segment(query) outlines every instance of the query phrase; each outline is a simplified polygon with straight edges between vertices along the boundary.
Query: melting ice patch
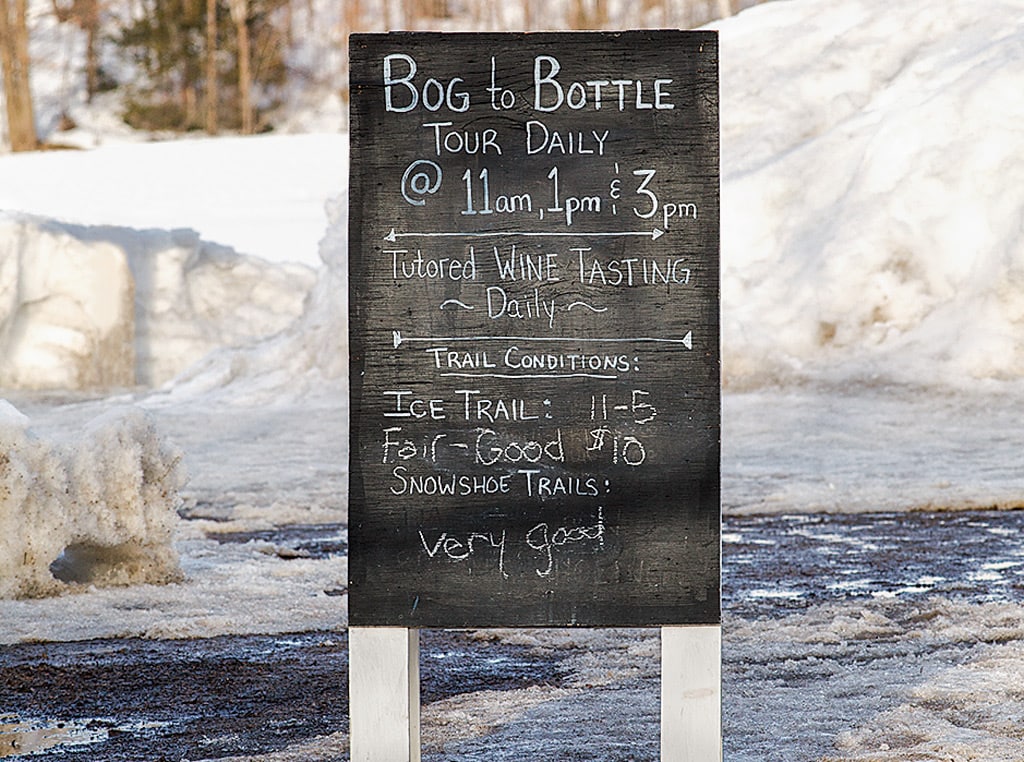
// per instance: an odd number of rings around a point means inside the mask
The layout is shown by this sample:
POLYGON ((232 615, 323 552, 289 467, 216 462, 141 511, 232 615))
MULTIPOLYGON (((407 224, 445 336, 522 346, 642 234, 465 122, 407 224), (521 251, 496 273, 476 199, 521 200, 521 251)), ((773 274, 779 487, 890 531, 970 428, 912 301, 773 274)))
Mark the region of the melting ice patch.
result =
POLYGON ((72 442, 46 442, 31 431, 28 419, 5 401, 0 403, 0 598, 37 597, 63 592, 73 582, 100 586, 167 582, 180 577, 178 558, 171 541, 177 518, 178 489, 185 483, 181 452, 159 437, 151 420, 140 409, 110 410, 89 423, 72 442))

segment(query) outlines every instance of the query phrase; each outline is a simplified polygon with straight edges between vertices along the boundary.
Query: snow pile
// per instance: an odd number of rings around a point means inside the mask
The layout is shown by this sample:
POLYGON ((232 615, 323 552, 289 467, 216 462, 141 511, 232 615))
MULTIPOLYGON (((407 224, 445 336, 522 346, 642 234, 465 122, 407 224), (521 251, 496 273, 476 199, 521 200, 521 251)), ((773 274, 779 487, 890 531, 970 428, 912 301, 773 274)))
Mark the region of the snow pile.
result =
POLYGON ((274 265, 204 241, 193 230, 143 231, 112 227, 82 227, 28 216, 0 214, 0 385, 12 388, 52 388, 75 389, 161 384, 216 347, 235 345, 279 332, 299 315, 316 275, 301 265, 274 265))
POLYGON ((323 263, 302 315, 289 328, 273 338, 244 347, 213 352, 180 376, 170 390, 168 399, 175 402, 227 389, 227 399, 233 404, 258 404, 270 401, 294 400, 324 392, 336 394, 343 393, 347 383, 348 355, 347 218, 349 196, 345 193, 326 204, 330 224, 319 248, 323 263))
POLYGON ((63 231, 45 228, 39 221, 0 216, 0 385, 15 388, 80 388, 133 385, 135 380, 135 355, 134 285, 125 251, 107 241, 85 246, 63 231))
POLYGON ((111 585, 166 582, 179 578, 178 558, 171 542, 177 516, 178 491, 185 481, 180 452, 159 438, 151 421, 138 409, 107 412, 88 424, 77 441, 62 444, 43 441, 30 432, 29 420, 6 401, 0 401, 0 598, 44 596, 62 591, 68 583, 111 585))
POLYGON ((965 385, 979 378, 1014 379, 1024 376, 1024 209, 1017 189, 1024 186, 1024 98, 1024 1, 1008 0, 986 4, 983 14, 972 2, 803 1, 765 4, 720 24, 723 174, 723 337, 725 378, 735 388, 814 378, 965 385))

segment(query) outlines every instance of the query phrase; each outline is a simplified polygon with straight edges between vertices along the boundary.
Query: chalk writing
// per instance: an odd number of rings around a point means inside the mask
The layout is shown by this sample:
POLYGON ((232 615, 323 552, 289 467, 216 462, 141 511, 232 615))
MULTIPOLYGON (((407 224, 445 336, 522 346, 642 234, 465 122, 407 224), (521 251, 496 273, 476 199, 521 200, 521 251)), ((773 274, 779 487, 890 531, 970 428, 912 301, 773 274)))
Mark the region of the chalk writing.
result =
POLYGON ((592 552, 603 550, 605 538, 605 525, 602 507, 598 507, 592 524, 552 526, 549 522, 540 522, 518 537, 506 528, 498 531, 459 533, 447 530, 441 531, 418 530, 417 535, 424 555, 429 559, 456 564, 470 561, 475 558, 488 557, 500 576, 507 580, 512 576, 507 568, 506 559, 509 545, 521 544, 533 551, 534 567, 533 572, 540 577, 549 577, 555 568, 556 554, 567 546, 580 545, 586 547, 592 552))
POLYGON ((546 564, 543 569, 537 568, 536 573, 541 577, 547 577, 552 573, 554 562, 554 553, 556 549, 572 544, 579 543, 596 542, 598 548, 603 548, 605 532, 605 527, 601 507, 597 512, 596 523, 590 526, 560 526, 552 529, 547 522, 542 522, 531 529, 526 536, 526 541, 529 546, 543 556, 546 564))
POLYGON ((351 36, 350 386, 352 390, 350 454, 350 618, 353 623, 422 626, 697 623, 718 618, 718 190, 717 39, 712 32, 630 32, 626 33, 444 35, 425 33, 351 36))

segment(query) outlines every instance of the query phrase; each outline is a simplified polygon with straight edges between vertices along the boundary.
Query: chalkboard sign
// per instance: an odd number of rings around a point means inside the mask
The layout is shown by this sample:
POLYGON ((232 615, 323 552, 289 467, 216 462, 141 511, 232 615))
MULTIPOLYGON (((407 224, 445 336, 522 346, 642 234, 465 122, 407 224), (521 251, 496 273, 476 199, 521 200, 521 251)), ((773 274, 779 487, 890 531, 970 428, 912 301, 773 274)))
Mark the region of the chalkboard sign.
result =
POLYGON ((399 33, 351 37, 350 320, 351 385, 349 614, 352 625, 419 627, 551 626, 637 626, 720 622, 719 148, 717 35, 712 32, 655 31, 614 33, 465 34, 399 33))

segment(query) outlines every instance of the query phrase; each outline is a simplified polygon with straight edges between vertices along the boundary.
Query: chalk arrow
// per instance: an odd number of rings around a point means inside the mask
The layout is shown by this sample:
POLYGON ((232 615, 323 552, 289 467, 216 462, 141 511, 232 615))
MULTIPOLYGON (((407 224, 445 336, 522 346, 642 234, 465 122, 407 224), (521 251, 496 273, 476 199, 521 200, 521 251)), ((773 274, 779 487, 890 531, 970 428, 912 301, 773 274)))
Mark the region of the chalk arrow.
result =
POLYGON ((516 336, 496 336, 492 335, 474 336, 425 337, 413 336, 403 336, 400 330, 393 330, 392 335, 394 348, 399 348, 403 343, 426 342, 434 343, 441 342, 517 341, 530 342, 606 343, 648 343, 681 344, 688 349, 692 349, 692 331, 688 332, 682 339, 674 338, 646 337, 580 337, 576 336, 558 337, 516 336))
POLYGON ((645 237, 655 241, 664 235, 666 231, 656 228, 649 231, 597 232, 552 232, 530 231, 493 231, 471 232, 411 232, 399 233, 393 227, 383 239, 394 244, 399 237, 504 237, 513 236, 536 237, 573 237, 580 238, 603 237, 645 237))

